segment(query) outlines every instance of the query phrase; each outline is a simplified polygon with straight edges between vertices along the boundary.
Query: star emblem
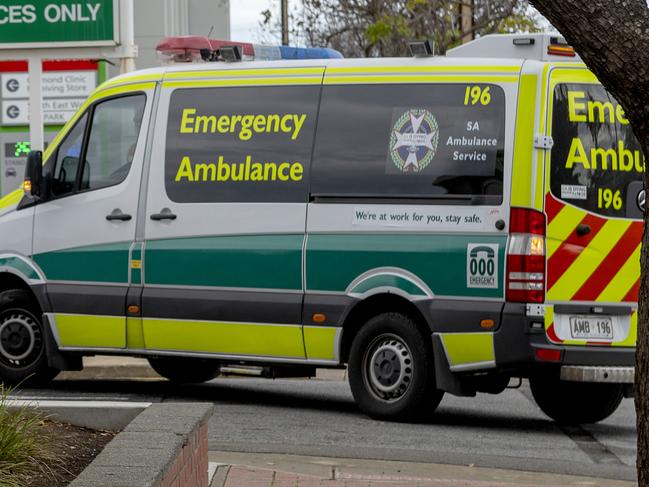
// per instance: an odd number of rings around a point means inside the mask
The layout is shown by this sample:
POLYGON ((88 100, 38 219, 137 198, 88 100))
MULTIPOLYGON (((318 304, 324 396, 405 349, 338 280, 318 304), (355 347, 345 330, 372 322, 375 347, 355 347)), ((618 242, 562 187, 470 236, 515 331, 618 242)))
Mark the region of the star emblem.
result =
POLYGON ((403 147, 407 147, 408 153, 403 168, 404 171, 411 166, 417 171, 419 170, 418 147, 424 147, 431 150, 435 150, 433 143, 433 137, 436 135, 434 131, 430 133, 424 131, 420 132, 421 126, 425 116, 425 113, 418 116, 411 112, 410 117, 411 132, 400 133, 397 129, 393 131, 396 139, 393 150, 403 147))

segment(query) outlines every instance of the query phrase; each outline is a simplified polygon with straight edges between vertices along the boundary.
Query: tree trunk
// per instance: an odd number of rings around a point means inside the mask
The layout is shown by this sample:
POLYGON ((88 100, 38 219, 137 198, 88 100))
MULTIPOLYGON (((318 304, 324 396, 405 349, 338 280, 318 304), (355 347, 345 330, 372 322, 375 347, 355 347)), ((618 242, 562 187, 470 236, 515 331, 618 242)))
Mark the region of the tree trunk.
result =
POLYGON ((472 41, 474 38, 474 11, 473 0, 466 0, 460 5, 462 39, 462 43, 466 43, 472 41))
MULTIPOLYGON (((605 87, 623 107, 635 134, 641 144, 646 160, 649 150, 649 17, 646 0, 531 0, 532 4, 557 28, 577 51, 587 65, 605 87)), ((636 355, 635 404, 637 419, 638 448, 637 461, 638 483, 640 487, 649 487, 649 329, 649 236, 646 223, 648 213, 645 208, 645 226, 641 259, 641 283, 639 297, 638 326, 638 337, 636 355)), ((649 187, 648 174, 645 170, 645 187, 649 187)))

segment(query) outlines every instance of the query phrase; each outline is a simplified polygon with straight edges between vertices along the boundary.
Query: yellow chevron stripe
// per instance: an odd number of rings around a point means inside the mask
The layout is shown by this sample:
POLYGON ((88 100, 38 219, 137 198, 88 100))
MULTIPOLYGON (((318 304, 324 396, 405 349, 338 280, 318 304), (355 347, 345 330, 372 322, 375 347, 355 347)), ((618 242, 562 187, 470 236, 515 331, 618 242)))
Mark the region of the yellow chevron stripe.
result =
POLYGON ((621 301, 635 283, 640 276, 640 264, 641 244, 638 244, 635 250, 610 281, 607 286, 597 298, 596 301, 613 302, 617 302, 621 301))
POLYGON ((608 255, 622 235, 631 225, 631 221, 617 220, 608 220, 590 243, 580 254, 572 264, 547 293, 547 300, 569 300, 608 255))
POLYGON ((547 242, 547 259, 549 259, 559 247, 568 237, 576 227, 585 215, 584 211, 566 204, 555 217, 549 225, 547 232, 548 237, 547 242))
POLYGON ((546 305, 545 308, 544 323, 546 331, 552 324, 554 320, 554 306, 552 305, 546 305))

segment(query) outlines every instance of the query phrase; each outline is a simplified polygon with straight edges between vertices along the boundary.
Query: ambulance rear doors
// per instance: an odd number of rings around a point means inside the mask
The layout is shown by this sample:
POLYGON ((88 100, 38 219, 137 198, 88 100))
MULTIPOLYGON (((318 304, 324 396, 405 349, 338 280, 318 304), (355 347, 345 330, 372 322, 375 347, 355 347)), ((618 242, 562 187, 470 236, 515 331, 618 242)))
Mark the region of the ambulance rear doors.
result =
POLYGON ((548 222, 547 261, 546 332, 550 341, 564 344, 633 347, 636 341, 637 307, 644 198, 642 175, 644 164, 643 155, 622 108, 586 68, 556 67, 550 70, 547 91, 548 108, 547 133, 553 137, 553 146, 546 157, 545 208, 548 222))

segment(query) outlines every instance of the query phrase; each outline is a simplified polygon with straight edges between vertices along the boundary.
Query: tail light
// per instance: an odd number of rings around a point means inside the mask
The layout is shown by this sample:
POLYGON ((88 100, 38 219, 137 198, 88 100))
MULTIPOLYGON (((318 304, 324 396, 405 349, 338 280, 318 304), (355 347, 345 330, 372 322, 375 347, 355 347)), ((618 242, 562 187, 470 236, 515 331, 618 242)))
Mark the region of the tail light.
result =
POLYGON ((558 45, 552 44, 548 46, 547 53, 551 55, 570 57, 576 57, 576 53, 573 47, 565 45, 558 45))
POLYGON ((507 255, 506 300, 511 302, 540 303, 544 302, 545 296, 545 270, 546 266, 545 251, 546 218, 544 214, 535 210, 520 208, 512 208, 510 215, 510 235, 507 255))

